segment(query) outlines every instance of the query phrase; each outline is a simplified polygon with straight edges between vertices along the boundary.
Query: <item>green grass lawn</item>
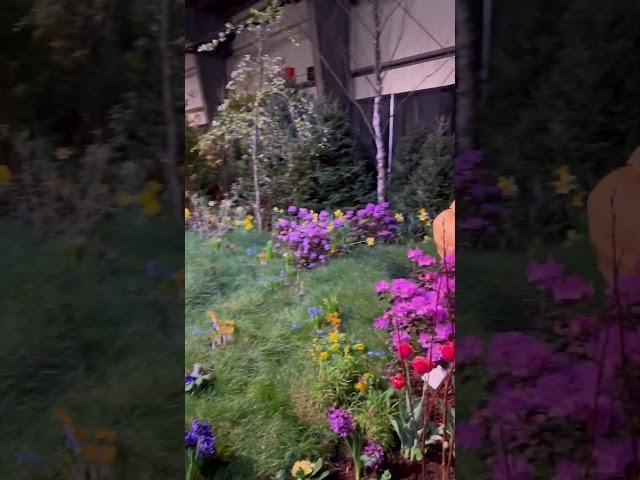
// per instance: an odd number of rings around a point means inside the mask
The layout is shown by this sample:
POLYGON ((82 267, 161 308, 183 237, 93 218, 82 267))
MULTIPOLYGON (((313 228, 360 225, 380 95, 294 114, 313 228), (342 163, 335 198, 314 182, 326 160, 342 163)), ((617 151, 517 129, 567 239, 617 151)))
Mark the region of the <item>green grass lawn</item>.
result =
POLYGON ((377 298, 373 286, 379 279, 402 277, 410 271, 410 264, 406 257, 407 244, 356 248, 344 257, 331 260, 328 265, 301 274, 302 288, 282 285, 275 287, 268 285, 284 267, 279 257, 263 267, 256 258, 247 256, 248 249, 258 252, 269 240, 261 234, 236 231, 225 239, 234 247, 214 251, 210 242, 190 233, 186 235, 186 364, 200 363, 214 371, 215 381, 209 390, 186 396, 186 419, 196 417, 208 419, 213 423, 223 464, 216 469, 215 479, 267 478, 279 469, 286 454, 292 450, 311 459, 331 452, 333 436, 329 434, 323 412, 316 409, 307 396, 309 380, 315 375, 314 366, 308 357, 308 349, 315 332, 306 312, 308 306, 319 306, 324 297, 336 295, 341 304, 343 329, 372 349, 381 348, 384 344, 382 335, 372 327, 372 320, 386 308, 377 298), (208 310, 213 310, 221 317, 236 320, 236 333, 233 341, 213 351, 208 344, 208 310))
POLYGON ((114 220, 81 237, 48 237, 37 234, 24 225, 6 220, 0 221, 0 292, 0 350, 2 354, 0 373, 0 406, 4 413, 0 426, 0 478, 62 479, 64 466, 61 452, 65 443, 62 427, 53 413, 57 407, 67 408, 75 425, 89 432, 97 426, 115 431, 118 437, 117 478, 174 478, 182 475, 182 459, 174 454, 181 447, 182 393, 177 385, 182 374, 183 338, 183 305, 181 287, 169 276, 151 278, 147 272, 148 261, 164 266, 170 275, 182 269, 183 226, 137 217, 114 220), (39 460, 19 465, 16 455, 36 455, 39 460))

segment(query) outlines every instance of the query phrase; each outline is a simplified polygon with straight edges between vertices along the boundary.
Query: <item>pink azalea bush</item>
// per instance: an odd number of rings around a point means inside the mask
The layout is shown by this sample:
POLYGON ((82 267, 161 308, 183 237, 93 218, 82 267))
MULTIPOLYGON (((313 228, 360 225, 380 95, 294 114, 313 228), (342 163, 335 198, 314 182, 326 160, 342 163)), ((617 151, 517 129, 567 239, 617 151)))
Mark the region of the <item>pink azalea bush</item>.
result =
POLYGON ((640 302, 640 275, 620 276, 616 286, 607 290, 607 302, 601 316, 581 313, 587 306, 595 307, 595 287, 579 276, 567 274, 563 265, 550 258, 542 262, 530 264, 526 272, 529 282, 551 301, 552 308, 543 313, 548 322, 540 335, 512 331, 495 335, 487 345, 472 337, 461 339, 466 356, 457 358, 459 365, 480 364, 487 369, 492 379, 491 395, 483 408, 476 411, 469 421, 458 425, 457 436, 459 446, 483 452, 488 456, 494 479, 533 479, 535 472, 549 472, 547 477, 557 480, 608 479, 627 478, 634 467, 639 472, 640 439, 631 419, 629 405, 637 404, 640 361, 640 329, 634 309, 640 302))

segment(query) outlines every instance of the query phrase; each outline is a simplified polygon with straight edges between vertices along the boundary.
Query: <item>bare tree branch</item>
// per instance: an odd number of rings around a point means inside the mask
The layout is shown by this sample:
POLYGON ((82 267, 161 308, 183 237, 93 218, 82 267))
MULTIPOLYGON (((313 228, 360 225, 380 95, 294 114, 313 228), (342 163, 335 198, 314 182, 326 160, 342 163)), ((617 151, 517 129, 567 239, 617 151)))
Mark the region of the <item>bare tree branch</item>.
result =
MULTIPOLYGON (((406 21, 407 16, 405 11, 403 15, 401 23, 400 32, 398 36, 398 39, 389 59, 390 60, 394 60, 395 56, 404 37, 404 32, 406 21)), ((392 12, 387 18, 383 24, 382 28, 384 29, 384 26, 391 17, 397 8, 397 4, 396 7, 392 12)), ((382 78, 384 82, 385 77, 386 78, 388 71, 383 73, 382 78)))
POLYGON ((402 0, 393 0, 399 7, 403 9, 403 10, 425 34, 435 42, 440 48, 444 48, 444 45, 418 20, 415 17, 406 7, 406 6, 402 4, 402 0))

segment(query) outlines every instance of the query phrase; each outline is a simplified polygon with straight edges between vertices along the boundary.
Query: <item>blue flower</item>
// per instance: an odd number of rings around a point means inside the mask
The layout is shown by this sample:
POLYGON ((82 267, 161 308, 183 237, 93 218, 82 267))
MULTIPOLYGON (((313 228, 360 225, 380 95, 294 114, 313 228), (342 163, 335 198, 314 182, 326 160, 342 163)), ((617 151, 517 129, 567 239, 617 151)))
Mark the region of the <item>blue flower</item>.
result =
POLYGON ((185 432, 184 437, 184 444, 186 449, 195 449, 197 445, 198 441, 198 436, 194 431, 190 430, 185 432))
POLYGON ((184 384, 187 385, 195 381, 196 379, 197 378, 191 375, 186 375, 184 378, 184 384))
POLYGON ((203 457, 213 456, 216 451, 216 444, 214 436, 212 432, 210 436, 200 436, 198 443, 198 457, 202 458, 203 457))
POLYGON ((381 357, 385 355, 385 352, 381 350, 377 350, 379 351, 371 351, 367 352, 368 357, 377 358, 381 357))
POLYGON ((320 315, 322 311, 318 307, 312 306, 307 309, 307 313, 310 319, 313 320, 318 316, 320 315))
POLYGON ((281 277, 285 277, 286 276, 286 272, 285 270, 281 270, 279 273, 280 278, 281 277))
POLYGON ((291 331, 295 331, 303 327, 304 326, 300 323, 296 323, 292 325, 291 330, 291 331))
POLYGON ((252 248, 248 248, 246 252, 246 256, 251 257, 255 256, 255 252, 252 248))
POLYGON ((202 335, 202 329, 201 329, 197 327, 193 327, 191 331, 193 335, 198 336, 202 335))

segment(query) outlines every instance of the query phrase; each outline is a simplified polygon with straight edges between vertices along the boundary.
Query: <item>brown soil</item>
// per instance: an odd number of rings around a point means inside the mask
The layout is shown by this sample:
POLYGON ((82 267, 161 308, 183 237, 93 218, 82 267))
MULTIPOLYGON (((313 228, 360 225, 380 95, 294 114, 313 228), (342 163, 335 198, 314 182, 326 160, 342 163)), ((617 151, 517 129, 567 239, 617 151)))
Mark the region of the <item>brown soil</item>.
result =
MULTIPOLYGON (((397 456, 386 460, 379 470, 381 472, 389 470, 392 476, 393 480, 423 480, 421 476, 421 463, 411 462, 399 456, 397 456)), ((335 461, 329 461, 325 462, 325 467, 329 470, 333 472, 328 478, 332 480, 354 480, 353 464, 351 458, 341 458, 335 461)), ((430 458, 427 467, 425 480, 442 480, 442 476, 441 467, 439 463, 430 458)), ((378 476, 364 474, 361 480, 374 480, 380 477, 378 476)), ((456 477, 452 476, 452 480, 456 477)))

